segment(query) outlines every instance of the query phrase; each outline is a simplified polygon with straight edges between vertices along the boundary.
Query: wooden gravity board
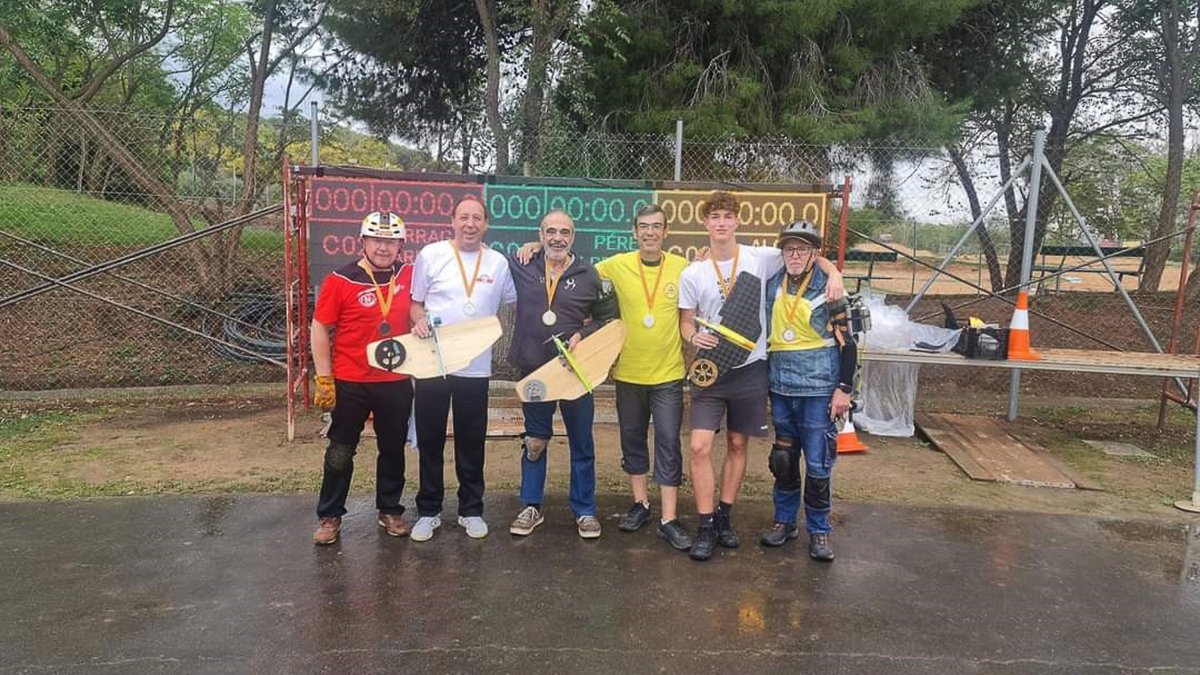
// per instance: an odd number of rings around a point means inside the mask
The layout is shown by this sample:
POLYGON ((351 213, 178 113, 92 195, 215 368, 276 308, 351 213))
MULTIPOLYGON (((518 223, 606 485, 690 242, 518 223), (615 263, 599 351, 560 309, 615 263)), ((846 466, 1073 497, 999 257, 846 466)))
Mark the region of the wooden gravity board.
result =
POLYGON ((1078 476, 1041 446, 1013 432, 1005 421, 983 416, 918 412, 914 418, 920 431, 936 448, 947 454, 971 479, 1043 487, 1096 489, 1078 476))

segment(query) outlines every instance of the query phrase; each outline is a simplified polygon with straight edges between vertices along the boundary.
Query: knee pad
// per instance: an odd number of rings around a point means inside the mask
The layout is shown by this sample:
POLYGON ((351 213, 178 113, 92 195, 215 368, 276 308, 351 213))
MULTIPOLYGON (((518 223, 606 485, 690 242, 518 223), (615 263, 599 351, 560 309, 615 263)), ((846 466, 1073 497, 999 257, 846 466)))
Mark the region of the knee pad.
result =
POLYGON ((340 472, 345 470, 351 464, 356 451, 355 447, 334 442, 330 442, 327 446, 325 453, 325 465, 328 469, 340 472))
POLYGON ((794 447, 795 443, 793 439, 784 437, 777 437, 770 451, 769 458, 769 468, 772 474, 777 478, 781 478, 787 476, 791 460, 791 451, 794 447))
POLYGON ((792 491, 799 490, 801 486, 800 469, 801 454, 793 439, 783 438, 778 438, 770 451, 769 468, 776 479, 775 487, 782 491, 792 491))
POLYGON ((549 439, 544 439, 527 436, 522 440, 526 458, 532 462, 538 462, 548 445, 549 439))
POLYGON ((804 502, 806 507, 812 509, 819 511, 823 511, 831 508, 831 479, 828 477, 818 477, 808 476, 805 482, 804 489, 804 502))

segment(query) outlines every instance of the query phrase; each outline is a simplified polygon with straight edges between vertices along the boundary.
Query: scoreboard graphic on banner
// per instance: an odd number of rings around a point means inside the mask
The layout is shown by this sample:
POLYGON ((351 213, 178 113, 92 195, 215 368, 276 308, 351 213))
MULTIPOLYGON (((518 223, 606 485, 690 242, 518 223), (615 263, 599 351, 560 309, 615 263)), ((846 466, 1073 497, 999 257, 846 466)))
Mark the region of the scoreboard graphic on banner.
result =
MULTIPOLYGON (((560 209, 572 216, 576 230, 574 252, 594 262, 617 253, 634 250, 633 216, 642 205, 656 202, 663 208, 669 227, 667 249, 690 258, 707 240, 700 213, 701 203, 710 196, 712 189, 662 190, 621 187, 599 187, 580 181, 580 185, 564 185, 563 179, 552 179, 553 184, 539 184, 536 177, 521 183, 494 184, 475 182, 429 181, 347 177, 314 177, 309 185, 309 276, 318 284, 329 272, 361 255, 359 229, 362 219, 372 211, 394 212, 404 220, 407 232, 404 256, 410 263, 424 244, 452 237, 450 223, 454 205, 468 195, 486 204, 490 217, 486 241, 495 249, 510 253, 526 242, 536 240, 541 219, 549 210, 560 209)), ((746 191, 728 189, 740 200, 738 239, 744 244, 773 245, 781 226, 798 219, 808 219, 824 229, 828 221, 828 192, 746 191)))

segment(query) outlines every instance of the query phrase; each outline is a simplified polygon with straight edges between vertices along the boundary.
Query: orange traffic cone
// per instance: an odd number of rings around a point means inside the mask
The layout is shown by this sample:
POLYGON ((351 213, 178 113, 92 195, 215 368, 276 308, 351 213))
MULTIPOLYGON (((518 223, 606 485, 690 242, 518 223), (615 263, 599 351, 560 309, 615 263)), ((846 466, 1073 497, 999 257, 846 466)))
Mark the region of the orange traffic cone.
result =
POLYGON ((1015 360, 1036 361, 1042 357, 1030 348, 1030 335, 1028 311, 1028 293, 1026 289, 1022 289, 1018 293, 1016 304, 1009 330, 1007 359, 1015 360))
POLYGON ((847 415, 847 418, 837 436, 837 451, 839 455, 852 453, 865 452, 869 449, 859 439, 851 416, 847 415))

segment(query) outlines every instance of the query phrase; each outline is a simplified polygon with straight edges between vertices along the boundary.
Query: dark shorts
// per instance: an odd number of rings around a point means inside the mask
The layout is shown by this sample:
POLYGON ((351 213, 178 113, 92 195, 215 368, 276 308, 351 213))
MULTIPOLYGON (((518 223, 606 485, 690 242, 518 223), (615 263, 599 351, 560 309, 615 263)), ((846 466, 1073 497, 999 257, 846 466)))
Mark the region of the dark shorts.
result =
POLYGON ((620 431, 623 470, 630 475, 646 475, 650 468, 648 435, 651 418, 654 425, 654 481, 661 486, 678 487, 682 482, 682 461, 680 432, 683 408, 683 380, 654 385, 641 385, 617 381, 615 385, 617 413, 620 431))
POLYGON ((708 388, 691 386, 690 410, 691 430, 719 431, 723 417, 727 419, 725 426, 729 431, 756 437, 767 436, 768 374, 767 361, 761 360, 736 369, 708 388))

